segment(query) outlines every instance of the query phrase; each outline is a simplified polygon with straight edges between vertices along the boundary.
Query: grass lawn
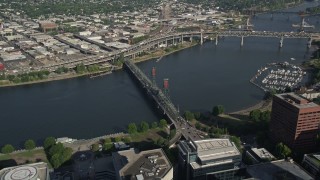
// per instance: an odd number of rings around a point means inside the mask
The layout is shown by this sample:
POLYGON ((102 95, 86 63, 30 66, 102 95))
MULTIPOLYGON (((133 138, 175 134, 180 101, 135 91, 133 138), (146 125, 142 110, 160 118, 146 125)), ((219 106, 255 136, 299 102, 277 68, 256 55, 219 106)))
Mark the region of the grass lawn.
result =
POLYGON ((168 135, 165 129, 155 128, 157 129, 150 129, 146 132, 142 133, 138 133, 130 135, 131 139, 132 142, 134 146, 139 148, 141 150, 146 150, 154 147, 154 141, 158 140, 160 138, 168 139, 167 138, 168 135))
POLYGON ((27 162, 33 163, 35 162, 42 161, 48 163, 48 161, 45 153, 43 149, 39 149, 35 150, 22 152, 12 153, 10 154, 0 155, 0 163, 1 165, 1 161, 10 160, 10 159, 14 160, 17 164, 24 164, 27 162))

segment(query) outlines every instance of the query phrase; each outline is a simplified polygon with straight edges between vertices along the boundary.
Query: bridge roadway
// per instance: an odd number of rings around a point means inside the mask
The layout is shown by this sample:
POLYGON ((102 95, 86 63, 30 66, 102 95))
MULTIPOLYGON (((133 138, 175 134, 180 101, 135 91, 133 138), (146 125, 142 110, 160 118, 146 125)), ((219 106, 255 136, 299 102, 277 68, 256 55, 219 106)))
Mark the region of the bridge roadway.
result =
POLYGON ((133 76, 139 83, 141 86, 146 92, 149 97, 151 97, 161 111, 163 112, 176 128, 176 135, 170 140, 169 144, 171 145, 177 142, 180 138, 182 136, 188 139, 196 140, 201 139, 200 135, 200 131, 197 130, 188 123, 187 122, 179 113, 169 98, 163 93, 161 89, 157 87, 157 85, 152 83, 148 77, 136 66, 132 60, 126 59, 128 60, 125 60, 124 64, 126 68, 133 76))
MULTIPOLYGON (((124 57, 131 57, 144 51, 148 50, 153 47, 158 46, 163 43, 167 41, 173 41, 173 39, 199 37, 199 38, 209 36, 216 38, 220 36, 221 37, 273 37, 282 39, 289 38, 303 38, 311 40, 314 39, 320 39, 320 33, 295 32, 282 32, 260 31, 202 31, 204 32, 198 31, 193 31, 189 32, 181 32, 159 35, 141 42, 138 44, 133 45, 126 49, 122 50, 118 50, 106 53, 102 53, 85 57, 84 58, 76 59, 71 61, 67 61, 43 66, 37 69, 46 69, 54 72, 54 68, 60 67, 62 66, 70 68, 74 67, 78 64, 82 63, 86 65, 101 63, 113 60, 117 57, 122 53, 124 53, 124 57)), ((73 47, 80 48, 67 42, 60 38, 57 39, 66 43, 73 47)), ((87 51, 86 53, 92 53, 87 51)), ((83 51, 85 50, 81 49, 83 51)))

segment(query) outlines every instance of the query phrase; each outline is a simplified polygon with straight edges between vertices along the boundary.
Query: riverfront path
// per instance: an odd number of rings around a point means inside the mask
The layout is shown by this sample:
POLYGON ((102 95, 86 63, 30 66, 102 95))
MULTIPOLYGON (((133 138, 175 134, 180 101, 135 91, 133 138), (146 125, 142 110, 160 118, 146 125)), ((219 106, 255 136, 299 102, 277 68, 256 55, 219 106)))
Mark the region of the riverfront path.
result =
POLYGON ((189 124, 179 113, 169 98, 164 94, 160 88, 158 88, 156 84, 152 83, 148 77, 136 66, 132 60, 125 60, 124 64, 127 71, 137 80, 139 84, 147 94, 154 101, 158 108, 170 120, 175 127, 176 129, 176 135, 170 140, 169 144, 172 145, 176 143, 181 137, 182 136, 187 139, 196 140, 201 139, 200 134, 202 133, 196 129, 189 124))

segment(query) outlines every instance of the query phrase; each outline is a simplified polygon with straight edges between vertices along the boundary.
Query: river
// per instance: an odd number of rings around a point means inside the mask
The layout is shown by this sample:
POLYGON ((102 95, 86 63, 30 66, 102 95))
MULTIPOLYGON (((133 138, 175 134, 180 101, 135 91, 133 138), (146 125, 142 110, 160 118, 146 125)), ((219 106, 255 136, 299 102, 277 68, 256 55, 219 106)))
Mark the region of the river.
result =
MULTIPOLYGON (((30 138, 39 141, 48 136, 63 137, 65 136, 78 139, 94 137, 126 130, 126 125, 132 122, 138 123, 142 121, 152 122, 160 119, 159 115, 155 113, 148 100, 125 71, 119 70, 110 75, 91 79, 85 77, 25 86, 0 88, 0 146, 9 143, 20 147, 26 139, 30 138)), ((279 39, 273 38, 245 38, 244 47, 240 48, 240 38, 225 38, 220 40, 217 47, 211 42, 206 42, 202 46, 198 45, 164 57, 158 63, 154 60, 144 62, 137 64, 148 76, 153 66, 157 67, 157 83, 161 87, 163 78, 169 78, 170 90, 169 94, 173 102, 182 111, 187 110, 204 112, 211 111, 212 107, 219 104, 224 105, 228 113, 256 104, 261 100, 264 94, 261 90, 249 83, 249 79, 256 73, 257 69, 271 62, 287 61, 298 64, 309 58, 311 51, 306 48, 307 40, 295 39, 285 39, 283 49, 278 49, 279 39), (295 61, 290 61, 290 58, 295 58, 295 61)), ((274 15, 273 21, 270 14, 263 14, 251 19, 255 30, 295 31, 290 25, 299 22, 301 18, 296 15, 290 15, 289 20, 285 14, 274 15)), ((310 17, 306 20, 315 25, 319 31, 318 17, 310 17)), ((316 4, 315 1, 293 9, 297 11, 316 4)))

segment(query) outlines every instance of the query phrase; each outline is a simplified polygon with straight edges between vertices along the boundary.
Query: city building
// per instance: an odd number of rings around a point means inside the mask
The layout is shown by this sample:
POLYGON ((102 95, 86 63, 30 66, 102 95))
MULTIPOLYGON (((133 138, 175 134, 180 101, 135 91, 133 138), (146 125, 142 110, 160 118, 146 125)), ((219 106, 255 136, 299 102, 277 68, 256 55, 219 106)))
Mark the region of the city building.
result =
POLYGON ((43 162, 38 162, 40 163, 36 163, 18 166, 5 168, 1 170, 0 171, 0 180, 46 180, 50 180, 49 171, 47 164, 43 162))
POLYGON ((314 154, 305 154, 303 159, 302 164, 306 169, 308 171, 313 175, 315 176, 313 177, 317 177, 317 180, 320 180, 320 153, 316 153, 314 154))
POLYGON ((277 160, 279 161, 274 161, 270 162, 257 164, 249 166, 246 168, 247 176, 245 179, 250 180, 269 180, 286 179, 299 180, 297 179, 306 180, 313 180, 312 176, 309 175, 306 171, 293 161, 291 160, 277 160))
POLYGON ((204 139, 206 140, 191 141, 193 140, 182 141, 178 144, 179 156, 179 172, 183 172, 179 175, 184 179, 238 179, 236 176, 238 170, 241 162, 241 154, 233 142, 228 139, 204 139))
POLYGON ((251 160, 253 164, 264 162, 275 160, 275 157, 268 151, 264 148, 258 148, 260 149, 254 148, 251 149, 245 152, 245 156, 251 160))
POLYGON ((54 22, 46 21, 41 21, 40 23, 39 21, 40 30, 41 28, 43 32, 46 32, 48 30, 58 29, 56 28, 58 27, 54 22))
POLYGON ((272 139, 276 142, 282 142, 287 145, 291 148, 295 150, 300 150, 309 151, 316 147, 316 141, 315 141, 318 130, 319 132, 320 114, 320 106, 294 93, 285 93, 283 94, 278 94, 273 97, 272 110, 270 125, 270 135, 272 139))
POLYGON ((170 162, 165 154, 162 149, 157 149, 145 151, 138 152, 138 151, 134 149, 120 151, 112 153, 113 162, 116 174, 117 180, 139 180, 148 179, 169 180, 173 180, 173 168, 170 162))

